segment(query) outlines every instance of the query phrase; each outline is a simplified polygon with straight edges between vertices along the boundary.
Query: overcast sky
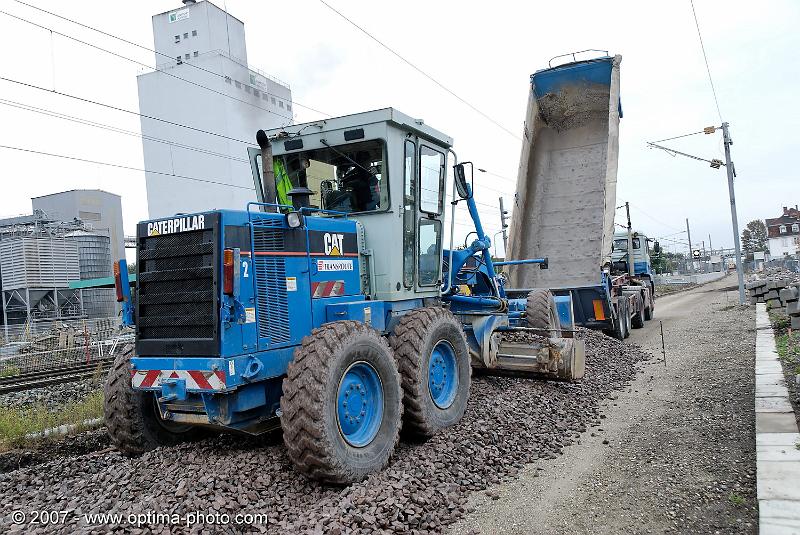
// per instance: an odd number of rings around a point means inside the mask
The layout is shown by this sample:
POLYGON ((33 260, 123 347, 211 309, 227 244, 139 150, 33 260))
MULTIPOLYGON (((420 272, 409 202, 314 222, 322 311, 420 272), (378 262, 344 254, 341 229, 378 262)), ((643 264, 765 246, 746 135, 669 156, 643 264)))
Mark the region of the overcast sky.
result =
MULTIPOLYGON (((544 67, 554 55, 596 47, 622 56, 621 91, 624 116, 621 125, 617 204, 630 201, 635 227, 652 236, 666 236, 683 230, 689 217, 693 241, 733 246, 725 169, 713 170, 707 164, 647 148, 645 142, 697 131, 720 123, 708 81, 689 1, 641 2, 392 2, 329 0, 331 4, 509 130, 521 134, 531 72, 544 67)), ((521 142, 476 113, 346 23, 317 0, 261 2, 217 1, 245 23, 250 64, 290 83, 295 101, 334 116, 392 106, 454 137, 457 155, 494 174, 476 174, 476 194, 488 231, 496 232, 500 225, 495 207, 498 195, 513 196, 521 142)), ((778 217, 782 206, 800 203, 800 181, 790 156, 798 151, 799 107, 797 101, 800 3, 788 1, 752 2, 721 0, 695 0, 723 118, 731 124, 740 228, 753 218, 778 217)), ((138 111, 136 77, 144 68, 0 14, 0 75, 138 111)), ((73 188, 99 188, 122 195, 126 233, 132 234, 136 222, 147 217, 144 174, 0 149, 0 215, 30 213, 30 197, 73 188)), ((141 140, 0 104, 0 144, 143 167, 141 140)), ((151 15, 181 6, 178 1, 137 1, 125 2, 26 0, 39 6, 147 46, 152 46, 151 15)), ((0 98, 139 131, 139 118, 0 81, 0 98)), ((55 19, 11 0, 1 0, 0 9, 153 65, 152 54, 55 19)), ((686 137, 666 144, 709 159, 723 157, 721 133, 686 137)), ((296 123, 321 117, 295 105, 296 123)))

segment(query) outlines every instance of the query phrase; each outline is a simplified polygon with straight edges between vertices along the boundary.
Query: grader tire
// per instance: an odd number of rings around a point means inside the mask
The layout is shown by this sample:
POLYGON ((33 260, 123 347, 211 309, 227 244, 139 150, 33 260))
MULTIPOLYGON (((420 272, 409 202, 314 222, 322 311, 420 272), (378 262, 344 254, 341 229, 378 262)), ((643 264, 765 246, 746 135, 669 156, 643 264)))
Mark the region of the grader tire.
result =
POLYGON ((296 469, 307 478, 333 484, 347 484, 359 481, 368 475, 381 469, 387 464, 399 438, 402 412, 402 394, 399 375, 392 352, 385 339, 373 329, 357 321, 338 321, 321 326, 303 339, 301 346, 296 349, 283 383, 283 394, 280 401, 283 435, 288 454, 296 469))
POLYGON ((426 307, 407 313, 402 317, 389 338, 389 342, 394 351, 401 377, 404 409, 402 434, 423 439, 431 437, 439 431, 460 421, 466 409, 471 379, 471 367, 469 351, 462 326, 449 310, 438 307, 426 307))
POLYGON ((131 385, 130 358, 133 353, 133 345, 116 357, 104 386, 104 411, 105 423, 112 442, 126 456, 135 456, 158 447, 174 445, 184 441, 201 437, 201 431, 191 426, 165 422, 157 411, 154 393, 135 391, 131 385))
POLYGON ((544 289, 534 289, 527 295, 526 312, 528 327, 539 330, 536 334, 538 334, 553 338, 557 338, 561 336, 561 326, 554 298, 550 290, 544 289))

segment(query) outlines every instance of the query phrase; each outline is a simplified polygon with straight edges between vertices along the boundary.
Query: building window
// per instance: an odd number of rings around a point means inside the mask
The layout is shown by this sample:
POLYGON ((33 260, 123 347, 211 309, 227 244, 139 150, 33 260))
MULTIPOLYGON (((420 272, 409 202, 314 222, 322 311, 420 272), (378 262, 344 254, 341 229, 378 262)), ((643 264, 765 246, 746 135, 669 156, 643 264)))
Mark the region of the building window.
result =
POLYGON ((276 99, 273 97, 271 97, 271 102, 274 106, 276 103, 276 99))
POLYGON ((225 81, 227 84, 231 84, 232 83, 232 79, 230 77, 226 76, 225 77, 225 81))
POLYGON ((283 101, 279 101, 278 103, 280 108, 284 108, 284 105, 283 101))
POLYGON ((246 93, 251 93, 251 87, 249 85, 245 85, 245 89, 246 93))
POLYGON ((188 53, 185 54, 185 58, 186 60, 190 59, 190 54, 188 53))
POLYGON ((241 83, 239 81, 235 81, 235 85, 237 89, 241 89, 241 83))
POLYGON ((288 104, 287 102, 286 109, 289 111, 293 110, 292 109, 291 104, 288 104))
POLYGON ((198 51, 194 51, 193 55, 194 57, 198 57, 199 53, 198 51))
POLYGON ((178 65, 179 64, 183 63, 182 62, 182 58, 180 55, 176 57, 178 65))
POLYGON ((792 224, 792 232, 800 232, 800 225, 796 223, 794 224, 792 224))
POLYGON ((779 232, 782 233, 786 233, 786 227, 785 225, 781 225, 779 228, 779 232))
POLYGON ((79 211, 79 218, 85 221, 101 221, 101 215, 100 213, 84 211, 79 211))
POLYGON ((175 43, 179 43, 180 41, 180 35, 175 35, 174 38, 175 39, 175 43))
POLYGON ((192 36, 195 37, 198 35, 197 30, 192 30, 192 36))
POLYGON ((268 101, 268 95, 265 93, 262 94, 262 98, 264 101, 268 101))
POLYGON ((189 32, 183 34, 184 39, 188 39, 188 33, 189 32))
POLYGON ((256 89, 254 89, 253 92, 255 97, 259 97, 260 96, 260 92, 256 89))
POLYGON ((789 242, 788 238, 782 238, 782 246, 785 247, 783 248, 788 247, 789 242))

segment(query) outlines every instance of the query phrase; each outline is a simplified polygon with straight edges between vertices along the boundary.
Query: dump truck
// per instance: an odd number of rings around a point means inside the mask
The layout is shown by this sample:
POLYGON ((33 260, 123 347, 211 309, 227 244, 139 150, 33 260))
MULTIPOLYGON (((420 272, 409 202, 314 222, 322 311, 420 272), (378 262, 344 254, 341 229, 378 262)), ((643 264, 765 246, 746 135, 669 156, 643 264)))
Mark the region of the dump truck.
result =
MULTIPOLYGON (((105 419, 113 444, 130 456, 210 430, 258 435, 281 427, 290 459, 299 472, 310 478, 338 485, 356 481, 385 466, 397 443, 401 426, 408 435, 427 438, 459 421, 467 406, 472 368, 566 380, 579 380, 584 374, 584 342, 573 337, 572 302, 555 298, 547 288, 536 288, 517 298, 510 298, 496 270, 473 196, 472 164, 457 161, 451 138, 416 119, 389 108, 256 133, 257 146, 248 151, 258 198, 240 210, 216 210, 145 221, 136 226, 137 275, 132 294, 124 259, 115 264, 116 287, 125 323, 135 325, 135 348, 116 361, 105 385, 105 419), (453 242, 454 213, 459 203, 466 203, 474 225, 474 239, 458 249, 453 242), (277 204, 276 179, 291 181, 290 204, 277 204), (450 245, 442 243, 448 203, 450 207, 450 245), (451 173, 453 199, 445 194, 451 173)), ((515 265, 536 271, 549 266, 546 256, 521 259, 515 265)))
POLYGON ((632 271, 614 264, 612 254, 615 239, 616 189, 620 117, 622 113, 619 85, 621 56, 609 56, 606 50, 600 57, 577 61, 577 54, 597 51, 581 51, 566 56, 573 61, 552 66, 565 56, 553 58, 548 68, 536 72, 531 76, 524 134, 519 166, 514 210, 510 229, 508 258, 525 258, 546 251, 551 268, 547 270, 529 270, 513 264, 508 266, 508 294, 517 298, 533 287, 547 287, 558 297, 569 298, 574 307, 574 320, 577 325, 603 330, 621 339, 652 316, 654 309, 653 287, 632 271))

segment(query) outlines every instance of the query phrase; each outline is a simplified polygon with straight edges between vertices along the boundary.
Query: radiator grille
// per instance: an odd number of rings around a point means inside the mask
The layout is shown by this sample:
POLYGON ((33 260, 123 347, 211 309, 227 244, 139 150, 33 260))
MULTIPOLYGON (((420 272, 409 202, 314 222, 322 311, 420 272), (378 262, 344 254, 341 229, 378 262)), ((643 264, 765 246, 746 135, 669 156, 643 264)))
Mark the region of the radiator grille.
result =
POLYGON ((281 252, 285 250, 284 238, 285 230, 280 220, 266 219, 253 222, 253 245, 257 292, 256 304, 258 315, 258 327, 259 337, 270 339, 270 345, 290 342, 290 332, 288 308, 288 301, 286 291, 286 276, 285 261, 284 257, 257 255, 266 252, 281 252))
POLYGON ((138 339, 143 340, 172 340, 189 339, 214 340, 215 334, 216 312, 214 308, 214 237, 213 228, 176 234, 141 238, 138 254, 139 267, 138 284, 138 339))

